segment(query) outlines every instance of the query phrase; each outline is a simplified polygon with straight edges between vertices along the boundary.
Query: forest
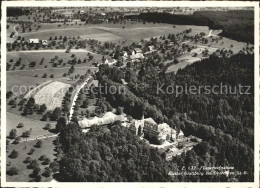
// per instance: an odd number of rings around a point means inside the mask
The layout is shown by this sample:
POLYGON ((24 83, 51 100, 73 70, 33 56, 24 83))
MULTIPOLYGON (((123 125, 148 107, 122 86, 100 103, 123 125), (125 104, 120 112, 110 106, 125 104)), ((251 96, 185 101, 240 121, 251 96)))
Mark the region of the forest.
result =
POLYGON ((122 127, 119 122, 117 122, 109 128, 105 127, 97 127, 95 126, 91 128, 90 132, 85 134, 81 132, 81 130, 77 124, 72 123, 62 126, 58 142, 63 144, 58 144, 58 150, 63 151, 59 163, 60 168, 59 181, 74 182, 138 182, 142 181, 144 182, 157 181, 155 182, 169 181, 168 173, 169 169, 167 163, 156 149, 151 149, 148 144, 141 140, 136 136, 131 133, 129 129, 122 127))
MULTIPOLYGON (((131 115, 136 118, 143 112, 146 117, 152 117, 157 123, 166 122, 173 127, 181 128, 185 135, 193 135, 203 139, 207 145, 207 152, 202 153, 198 153, 197 158, 203 161, 204 155, 207 154, 211 165, 222 164, 234 165, 239 170, 243 170, 249 173, 245 176, 240 176, 238 180, 241 181, 247 180, 251 182, 253 178, 254 118, 254 55, 240 53, 227 58, 213 55, 206 59, 200 61, 188 66, 184 69, 174 73, 167 74, 163 72, 158 73, 155 64, 150 62, 143 63, 141 68, 137 75, 133 73, 131 66, 124 69, 112 68, 105 65, 99 66, 100 70, 97 76, 101 84, 114 85, 119 87, 121 78, 128 79, 129 83, 125 93, 120 95, 110 95, 109 93, 105 96, 112 106, 122 106, 127 114, 131 115), (213 86, 222 83, 226 86, 230 86, 234 87, 239 84, 250 87, 250 94, 199 94, 195 95, 189 94, 184 94, 177 97, 173 94, 158 94, 156 88, 158 83, 185 85, 193 85, 197 86, 204 85, 208 85, 213 86), (147 83, 150 87, 145 89, 140 88, 136 89, 132 80, 140 84, 147 83), (130 78, 129 74, 132 72, 130 78)), ((183 161, 186 157, 182 156, 183 161)), ((180 162, 177 162, 178 167, 180 162)))
POLYGON ((247 10, 233 10, 231 11, 197 11, 193 13, 195 14, 189 15, 177 15, 166 13, 156 13, 158 12, 143 13, 136 15, 124 16, 127 18, 135 18, 146 21, 150 22, 165 23, 181 25, 190 25, 207 26, 211 29, 216 29, 216 30, 220 29, 223 31, 219 34, 221 36, 233 39, 239 41, 243 42, 254 43, 254 12, 247 10))

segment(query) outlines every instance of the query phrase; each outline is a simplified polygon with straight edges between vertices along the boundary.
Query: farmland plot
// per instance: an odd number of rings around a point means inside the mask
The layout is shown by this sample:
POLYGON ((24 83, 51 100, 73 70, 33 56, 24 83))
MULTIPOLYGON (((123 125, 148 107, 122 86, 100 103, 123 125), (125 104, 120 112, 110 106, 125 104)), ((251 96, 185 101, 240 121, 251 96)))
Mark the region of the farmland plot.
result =
POLYGON ((46 104, 47 108, 47 110, 53 110, 57 107, 61 107, 62 102, 63 98, 64 95, 71 85, 60 82, 56 81, 54 82, 53 82, 44 87, 34 95, 35 100, 36 104, 43 105, 41 104, 46 104))

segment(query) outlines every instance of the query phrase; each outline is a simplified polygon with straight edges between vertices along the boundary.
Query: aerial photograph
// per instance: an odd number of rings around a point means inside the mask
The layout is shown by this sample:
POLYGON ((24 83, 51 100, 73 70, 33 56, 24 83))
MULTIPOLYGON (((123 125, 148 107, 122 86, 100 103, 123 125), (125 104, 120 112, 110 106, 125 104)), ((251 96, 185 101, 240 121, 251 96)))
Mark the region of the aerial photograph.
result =
POLYGON ((53 183, 64 182, 255 182, 255 82, 255 66, 259 66, 259 60, 255 65, 254 7, 130 7, 105 7, 95 6, 67 7, 62 7, 7 7, 6 14, 6 46, 6 118, 5 127, 6 157, 6 182, 49 182, 53 183))

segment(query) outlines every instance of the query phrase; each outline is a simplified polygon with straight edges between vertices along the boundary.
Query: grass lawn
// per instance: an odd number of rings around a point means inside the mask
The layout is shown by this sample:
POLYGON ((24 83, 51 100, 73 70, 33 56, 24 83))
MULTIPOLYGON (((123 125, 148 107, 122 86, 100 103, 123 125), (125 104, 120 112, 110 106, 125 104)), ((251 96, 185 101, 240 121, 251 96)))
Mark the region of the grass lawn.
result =
MULTIPOLYGON (((11 165, 6 167, 8 168, 7 169, 14 166, 18 168, 19 174, 17 175, 11 176, 7 175, 7 182, 29 182, 33 180, 33 179, 29 177, 33 170, 27 168, 27 164, 26 164, 22 161, 24 161, 26 157, 30 157, 33 159, 37 159, 38 164, 41 169, 41 175, 43 172, 45 167, 47 167, 50 165, 43 165, 41 161, 38 160, 41 155, 46 155, 52 162, 55 158, 54 154, 57 152, 54 151, 55 147, 53 143, 53 141, 57 138, 48 138, 46 139, 42 139, 42 147, 40 148, 36 148, 34 146, 36 143, 36 141, 30 141, 17 144, 10 144, 7 149, 9 151, 7 154, 7 164, 11 161, 11 165), (17 158, 13 159, 12 159, 8 157, 12 150, 16 150, 19 154, 17 158), (35 151, 32 155, 28 155, 27 153, 32 149, 30 148, 35 148, 35 151), (26 145, 26 149, 24 149, 25 147, 26 145)), ((41 181, 46 182, 53 180, 52 175, 46 179, 43 175, 41 181)))
MULTIPOLYGON (((44 135, 52 135, 55 133, 52 133, 47 130, 43 129, 47 123, 47 122, 36 120, 31 119, 27 117, 23 117, 19 115, 7 112, 7 114, 6 135, 8 136, 12 128, 17 130, 17 136, 21 136, 23 132, 28 131, 31 129, 31 136, 27 138, 30 139, 34 139, 39 136, 44 135), (24 123, 24 127, 20 128, 15 127, 20 123, 24 123)), ((54 127, 55 129, 56 122, 50 122, 53 129, 54 127)), ((21 138, 24 139, 26 138, 21 138)))

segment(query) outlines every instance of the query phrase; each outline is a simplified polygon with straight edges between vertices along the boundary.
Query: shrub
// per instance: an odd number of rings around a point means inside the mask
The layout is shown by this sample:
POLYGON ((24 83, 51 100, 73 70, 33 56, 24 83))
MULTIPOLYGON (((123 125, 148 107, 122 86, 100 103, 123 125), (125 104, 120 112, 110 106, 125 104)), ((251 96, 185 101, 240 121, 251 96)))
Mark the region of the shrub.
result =
POLYGON ((17 126, 17 128, 21 128, 25 126, 24 125, 23 123, 19 123, 17 126))
POLYGON ((15 150, 13 150, 9 156, 10 158, 14 158, 13 159, 18 157, 18 152, 15 150))
POLYGON ((18 174, 18 170, 17 167, 11 167, 8 171, 7 169, 7 174, 11 176, 16 175, 18 174))

